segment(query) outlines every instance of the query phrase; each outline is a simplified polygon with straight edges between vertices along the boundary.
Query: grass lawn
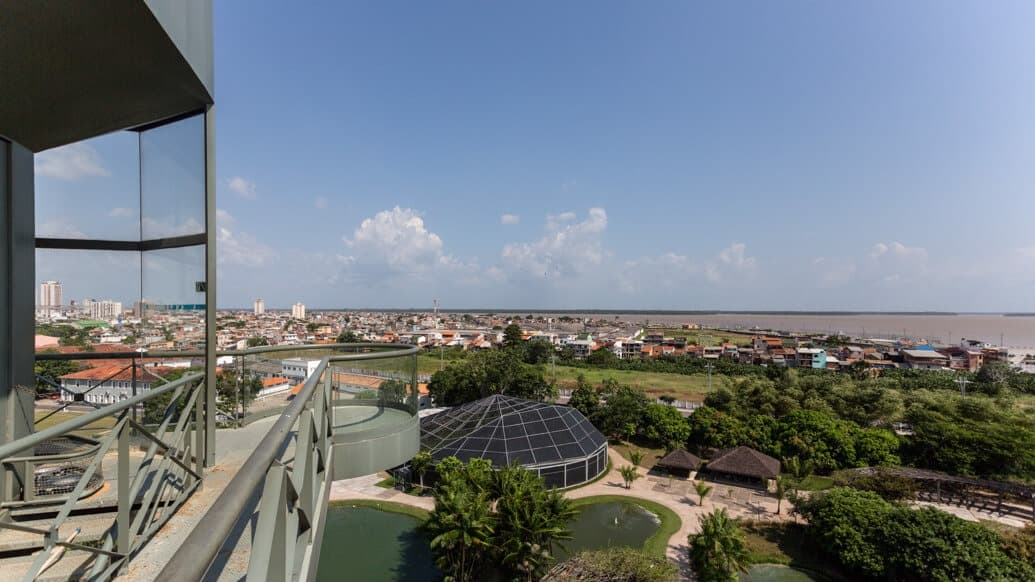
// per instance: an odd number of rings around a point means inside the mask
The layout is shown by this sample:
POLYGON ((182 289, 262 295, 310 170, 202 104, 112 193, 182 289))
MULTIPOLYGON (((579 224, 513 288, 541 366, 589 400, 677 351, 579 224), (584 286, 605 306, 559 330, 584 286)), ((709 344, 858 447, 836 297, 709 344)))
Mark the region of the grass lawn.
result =
POLYGON ((829 489, 834 486, 834 482, 832 478, 823 476, 811 475, 802 480, 802 481, 797 487, 798 489, 806 491, 821 491, 829 489))
MULTIPOLYGON (((564 366, 556 366, 558 388, 575 388, 577 377, 582 373, 591 384, 599 385, 606 379, 613 379, 620 383, 642 389, 649 395, 655 397, 667 395, 682 400, 701 401, 709 391, 707 374, 688 375, 621 370, 587 369, 564 366)), ((719 374, 712 374, 712 391, 724 386, 728 387, 732 385, 732 379, 719 374)), ((552 379, 552 369, 548 365, 545 370, 547 379, 552 379)))
MULTIPOLYGON (((114 417, 106 417, 71 433, 80 436, 91 437, 104 432, 112 428, 116 421, 114 417)), ((35 424, 35 430, 38 431, 80 417, 81 413, 67 412, 64 411, 55 413, 44 420, 35 424)), ((38 421, 53 412, 49 410, 35 410, 35 420, 38 421)))
POLYGON ((821 574, 824 578, 837 581, 853 579, 839 569, 832 558, 828 557, 806 534, 806 525, 794 523, 777 523, 742 521, 741 526, 746 535, 745 545, 748 553, 748 564, 781 564, 800 568, 821 574))
POLYGON ((666 454, 664 448, 652 448, 622 441, 623 442, 610 442, 609 447, 616 451, 627 461, 632 462, 629 455, 631 450, 637 449, 644 454, 639 466, 649 470, 666 454))
POLYGON ((407 515, 418 519, 424 522, 429 516, 429 512, 424 509, 403 504, 386 501, 382 501, 358 499, 331 501, 329 508, 367 507, 374 508, 380 510, 407 515))
POLYGON ((572 500, 572 506, 576 508, 587 505, 605 503, 623 502, 636 504, 653 513, 659 517, 660 523, 659 529, 645 541, 642 549, 649 554, 665 557, 669 540, 681 527, 681 519, 674 511, 658 503, 644 499, 619 495, 598 495, 572 500))

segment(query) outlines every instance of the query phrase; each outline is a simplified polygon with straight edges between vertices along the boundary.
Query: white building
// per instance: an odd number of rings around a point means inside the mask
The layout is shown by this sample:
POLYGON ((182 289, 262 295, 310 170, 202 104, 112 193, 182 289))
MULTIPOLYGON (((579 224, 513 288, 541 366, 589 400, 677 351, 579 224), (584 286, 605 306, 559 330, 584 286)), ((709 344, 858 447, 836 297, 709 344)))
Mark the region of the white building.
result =
POLYGON ((264 300, 260 298, 260 299, 255 300, 253 308, 253 315, 262 315, 266 312, 264 300))
POLYGON ((58 281, 43 281, 40 286, 39 302, 40 310, 48 314, 52 311, 60 311, 62 304, 62 284, 58 281))
POLYGON ((306 308, 304 304, 300 303, 297 303, 292 306, 292 318, 297 319, 306 319, 306 308))
POLYGON ((122 303, 109 300, 104 300, 100 301, 88 299, 83 301, 82 307, 85 312, 90 318, 100 320, 112 320, 118 318, 122 313, 122 303))
POLYGON ((299 358, 282 360, 282 376, 287 378, 294 383, 304 382, 315 371, 321 360, 307 360, 299 358))
POLYGON ((110 404, 126 400, 134 395, 149 391, 158 378, 167 375, 173 368, 164 366, 146 367, 137 370, 135 381, 133 371, 122 364, 100 366, 61 376, 61 399, 68 401, 78 400, 96 404, 110 404))

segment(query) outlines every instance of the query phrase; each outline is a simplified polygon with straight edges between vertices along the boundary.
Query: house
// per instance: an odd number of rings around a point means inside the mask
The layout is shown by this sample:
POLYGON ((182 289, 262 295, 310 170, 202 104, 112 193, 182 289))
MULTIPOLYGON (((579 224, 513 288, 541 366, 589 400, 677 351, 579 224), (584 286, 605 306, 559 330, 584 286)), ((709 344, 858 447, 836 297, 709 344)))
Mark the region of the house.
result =
POLYGON ((262 380, 262 385, 263 387, 256 396, 260 398, 273 394, 286 391, 290 389, 292 385, 292 381, 285 377, 275 376, 276 377, 266 378, 262 380))
POLYGON ((299 358, 288 359, 282 360, 282 364, 281 375, 294 383, 303 382, 312 374, 314 373, 321 360, 307 360, 299 358))
POLYGON ((95 404, 111 404, 126 400, 135 395, 150 391, 155 384, 174 369, 163 366, 155 366, 138 369, 135 374, 132 368, 121 364, 112 364, 94 367, 61 376, 61 399, 68 401, 83 401, 95 404))
POLYGON ((769 480, 779 477, 781 465, 779 460, 746 446, 740 446, 733 449, 719 453, 708 462, 704 470, 721 478, 738 481, 743 480, 753 481, 768 484, 769 480))
POLYGON ((720 346, 705 346, 702 351, 702 357, 705 359, 719 359, 723 352, 723 348, 720 346))
POLYGON ((943 354, 933 350, 917 349, 906 349, 901 351, 903 362, 908 368, 919 369, 942 369, 948 367, 949 363, 949 358, 943 354))
POLYGON ((803 367, 817 369, 826 369, 827 355, 826 350, 815 348, 799 348, 797 351, 797 358, 799 367, 803 367))

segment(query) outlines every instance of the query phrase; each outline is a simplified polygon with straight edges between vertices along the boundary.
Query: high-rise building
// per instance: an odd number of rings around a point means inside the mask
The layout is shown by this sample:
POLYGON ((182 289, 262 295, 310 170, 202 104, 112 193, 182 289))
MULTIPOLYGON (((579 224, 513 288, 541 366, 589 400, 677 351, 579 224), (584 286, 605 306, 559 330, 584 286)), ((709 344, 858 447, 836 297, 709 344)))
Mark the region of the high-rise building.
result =
POLYGON ((118 317, 122 314, 122 303, 109 300, 91 301, 88 307, 89 316, 94 319, 101 320, 112 320, 118 317))
POLYGON ((40 286, 40 291, 39 302, 41 310, 46 312, 60 310, 62 303, 62 284, 58 281, 43 281, 40 286))
POLYGON ((297 303, 292 306, 292 318, 297 319, 306 319, 306 308, 304 304, 300 303, 297 303))
POLYGON ((265 313, 265 305, 264 300, 260 298, 260 299, 255 300, 253 308, 253 315, 261 315, 265 313))

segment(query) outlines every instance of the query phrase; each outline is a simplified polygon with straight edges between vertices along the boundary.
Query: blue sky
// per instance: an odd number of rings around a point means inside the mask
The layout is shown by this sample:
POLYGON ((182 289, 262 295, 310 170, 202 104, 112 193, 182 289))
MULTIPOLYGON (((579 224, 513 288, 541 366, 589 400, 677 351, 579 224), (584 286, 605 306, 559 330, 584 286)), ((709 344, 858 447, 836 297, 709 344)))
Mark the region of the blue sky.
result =
MULTIPOLYGON (((711 309, 1035 310, 1035 232, 1030 226, 1035 206, 1035 41, 1030 33, 1035 5, 1024 2, 715 3, 667 2, 348 2, 294 3, 215 1, 217 132, 220 223, 220 307, 247 306, 257 296, 280 308, 299 300, 312 307, 427 306, 437 297, 444 307, 711 309)), ((75 153, 51 152, 38 161, 38 189, 47 197, 59 192, 118 191, 119 136, 107 136, 75 153)), ((37 225, 69 219, 68 205, 42 204, 37 225)), ((118 292, 84 280, 82 296, 118 292)))

